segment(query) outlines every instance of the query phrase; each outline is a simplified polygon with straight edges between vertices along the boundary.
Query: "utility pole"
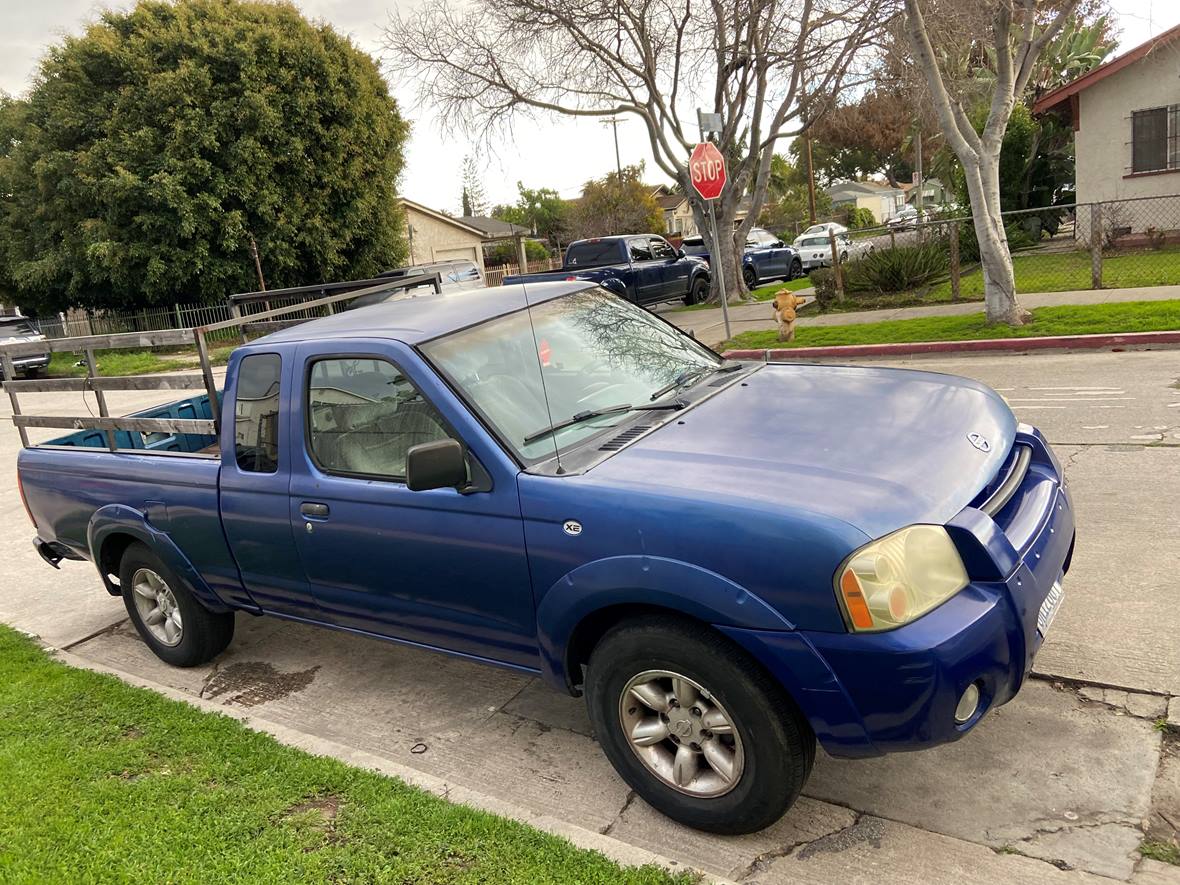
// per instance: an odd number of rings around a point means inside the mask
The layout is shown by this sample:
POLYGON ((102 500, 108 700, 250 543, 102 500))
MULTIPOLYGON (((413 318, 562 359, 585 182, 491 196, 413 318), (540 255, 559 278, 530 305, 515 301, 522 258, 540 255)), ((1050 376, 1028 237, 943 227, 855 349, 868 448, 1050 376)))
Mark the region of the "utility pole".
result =
POLYGON ((809 129, 804 131, 804 135, 807 167, 808 195, 808 204, 810 224, 814 225, 817 221, 815 184, 812 154, 812 144, 809 129))
POLYGON ((923 156, 922 133, 919 127, 916 132, 916 161, 915 165, 916 187, 915 207, 920 213, 923 208, 923 156))
POLYGON ((622 179, 620 152, 619 147, 617 127, 620 122, 623 122, 623 118, 616 116, 612 116, 599 121, 604 125, 611 125, 613 129, 616 158, 616 164, 618 179, 621 185, 622 179))
POLYGON ((260 260, 259 251, 254 237, 252 233, 249 234, 250 249, 255 266, 259 287, 259 291, 266 291, 267 289, 260 260))

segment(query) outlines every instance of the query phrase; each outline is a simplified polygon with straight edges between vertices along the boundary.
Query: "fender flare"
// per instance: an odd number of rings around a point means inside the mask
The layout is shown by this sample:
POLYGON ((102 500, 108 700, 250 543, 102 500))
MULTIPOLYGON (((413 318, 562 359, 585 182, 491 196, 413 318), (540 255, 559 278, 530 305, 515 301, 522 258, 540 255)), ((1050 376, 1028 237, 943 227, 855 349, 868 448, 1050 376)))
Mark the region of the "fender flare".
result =
POLYGON ((213 612, 228 612, 234 610, 220 599, 170 537, 152 525, 144 513, 126 505, 112 504, 98 509, 92 516, 87 527, 87 540, 92 560, 97 567, 105 587, 111 595, 121 595, 120 591, 103 571, 101 555, 103 547, 113 535, 127 535, 149 547, 160 558, 173 574, 204 607, 213 612))
POLYGON ((677 560, 641 555, 625 555, 597 560, 582 565, 568 573, 549 588, 537 605, 537 627, 542 673, 548 681, 564 690, 569 690, 571 674, 567 673, 567 654, 571 637, 585 618, 601 610, 618 605, 644 605, 678 611, 705 623, 759 630, 792 631, 795 626, 763 600, 721 575, 677 560))

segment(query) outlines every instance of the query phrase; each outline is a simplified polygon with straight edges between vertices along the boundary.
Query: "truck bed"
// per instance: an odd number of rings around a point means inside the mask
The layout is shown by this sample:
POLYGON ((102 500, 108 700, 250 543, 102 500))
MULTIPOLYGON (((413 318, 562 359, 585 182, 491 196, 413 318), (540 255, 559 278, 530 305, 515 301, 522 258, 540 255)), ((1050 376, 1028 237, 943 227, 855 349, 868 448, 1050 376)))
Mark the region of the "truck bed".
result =
MULTIPOLYGON (((164 432, 142 432, 121 430, 115 432, 117 447, 121 449, 141 449, 147 451, 162 451, 219 456, 218 440, 215 436, 202 434, 172 434, 164 432)), ((206 393, 132 413, 132 417, 190 419, 212 419, 209 397, 206 393)), ((91 429, 79 431, 47 441, 42 445, 93 448, 107 450, 108 444, 104 431, 91 429)), ((216 393, 220 402, 223 394, 220 390, 216 393)))

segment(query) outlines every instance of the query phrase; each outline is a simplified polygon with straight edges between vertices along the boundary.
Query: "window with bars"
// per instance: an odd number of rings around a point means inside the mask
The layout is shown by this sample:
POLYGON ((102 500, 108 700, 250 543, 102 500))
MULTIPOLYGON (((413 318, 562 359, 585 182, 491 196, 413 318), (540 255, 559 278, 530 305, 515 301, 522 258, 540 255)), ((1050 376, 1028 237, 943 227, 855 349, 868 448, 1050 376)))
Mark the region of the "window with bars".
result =
POLYGON ((1180 169, 1180 104, 1132 112, 1132 173, 1161 171, 1180 169))

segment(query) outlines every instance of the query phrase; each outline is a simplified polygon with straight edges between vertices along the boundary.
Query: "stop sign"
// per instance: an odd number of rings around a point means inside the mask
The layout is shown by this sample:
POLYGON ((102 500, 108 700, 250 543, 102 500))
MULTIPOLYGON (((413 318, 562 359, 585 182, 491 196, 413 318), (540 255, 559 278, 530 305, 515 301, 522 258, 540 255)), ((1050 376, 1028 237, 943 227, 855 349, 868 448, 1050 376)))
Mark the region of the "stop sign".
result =
POLYGON ((724 158, 715 145, 709 141, 695 145, 689 160, 690 177, 693 188, 706 200, 713 200, 720 196, 726 182, 726 174, 724 158))

